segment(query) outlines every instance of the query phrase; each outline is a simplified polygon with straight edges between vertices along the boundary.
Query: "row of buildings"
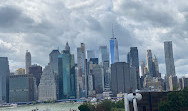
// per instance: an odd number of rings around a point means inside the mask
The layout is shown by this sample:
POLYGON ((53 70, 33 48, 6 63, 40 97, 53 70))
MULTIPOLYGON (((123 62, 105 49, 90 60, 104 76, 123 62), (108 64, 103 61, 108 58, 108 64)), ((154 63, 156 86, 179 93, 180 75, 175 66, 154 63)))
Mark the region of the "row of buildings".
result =
POLYGON ((159 71, 159 66, 158 61, 156 56, 153 57, 152 52, 149 48, 146 53, 146 62, 142 61, 140 66, 139 60, 138 51, 137 47, 131 47, 129 52, 127 55, 127 62, 120 62, 119 59, 118 43, 117 39, 113 36, 110 40, 110 44, 109 51, 107 46, 99 46, 99 57, 96 57, 94 50, 86 50, 85 44, 81 43, 80 47, 77 48, 77 63, 75 60, 75 56, 71 53, 69 44, 67 42, 64 50, 60 52, 59 50, 53 50, 49 55, 49 63, 42 70, 42 67, 36 64, 32 65, 31 58, 31 53, 28 51, 26 51, 25 62, 25 69, 20 68, 14 72, 16 73, 10 73, 9 68, 8 57, 0 57, 0 103, 8 102, 12 103, 17 102, 42 101, 46 101, 68 99, 96 97, 97 98, 103 98, 113 96, 117 96, 118 93, 133 92, 137 90, 144 91, 154 91, 175 90, 182 89, 188 86, 188 78, 183 77, 183 78, 178 79, 175 72, 175 68, 173 55, 172 42, 170 41, 164 42, 164 47, 166 68, 166 72, 165 79, 161 78, 161 74, 159 71))

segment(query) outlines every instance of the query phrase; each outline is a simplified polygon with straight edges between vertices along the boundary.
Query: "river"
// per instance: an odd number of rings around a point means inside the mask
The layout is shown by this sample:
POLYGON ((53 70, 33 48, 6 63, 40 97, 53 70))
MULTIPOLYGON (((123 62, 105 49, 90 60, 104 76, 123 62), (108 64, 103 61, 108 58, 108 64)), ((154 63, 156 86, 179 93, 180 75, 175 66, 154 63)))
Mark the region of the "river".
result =
POLYGON ((32 110, 37 108, 38 109, 40 110, 38 111, 47 111, 45 110, 50 111, 70 111, 70 109, 75 109, 73 110, 79 111, 78 108, 78 106, 81 104, 77 103, 52 103, 54 104, 49 103, 47 104, 42 104, 32 105, 28 105, 18 106, 14 108, 0 108, 0 111, 32 111, 32 110))

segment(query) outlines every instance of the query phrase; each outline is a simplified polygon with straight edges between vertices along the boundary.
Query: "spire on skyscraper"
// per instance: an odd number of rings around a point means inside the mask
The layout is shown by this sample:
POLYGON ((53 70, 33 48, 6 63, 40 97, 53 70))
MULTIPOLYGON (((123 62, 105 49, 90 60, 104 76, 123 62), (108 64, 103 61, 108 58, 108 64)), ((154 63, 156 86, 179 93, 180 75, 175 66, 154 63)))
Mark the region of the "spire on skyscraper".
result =
POLYGON ((115 38, 114 35, 113 23, 112 25, 112 38, 115 38))

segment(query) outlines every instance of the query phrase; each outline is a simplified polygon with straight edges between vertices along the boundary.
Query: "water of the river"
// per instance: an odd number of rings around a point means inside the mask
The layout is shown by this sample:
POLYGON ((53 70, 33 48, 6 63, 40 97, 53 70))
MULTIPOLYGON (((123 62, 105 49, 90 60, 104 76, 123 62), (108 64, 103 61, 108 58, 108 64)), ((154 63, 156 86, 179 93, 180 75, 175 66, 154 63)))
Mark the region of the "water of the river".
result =
POLYGON ((78 108, 78 106, 81 104, 75 103, 56 103, 52 104, 45 104, 29 105, 18 106, 15 108, 0 108, 0 111, 32 111, 32 110, 37 108, 38 109, 40 110, 38 111, 70 111, 70 109, 72 109, 78 111, 79 111, 78 108))

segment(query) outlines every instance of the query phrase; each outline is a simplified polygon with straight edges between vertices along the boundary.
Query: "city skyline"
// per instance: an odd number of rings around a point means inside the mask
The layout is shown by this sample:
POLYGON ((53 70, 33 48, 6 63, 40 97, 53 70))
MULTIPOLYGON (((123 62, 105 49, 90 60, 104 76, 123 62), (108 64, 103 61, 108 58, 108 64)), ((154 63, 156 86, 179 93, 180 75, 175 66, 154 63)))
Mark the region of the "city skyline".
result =
POLYGON ((102 0, 97 3, 93 1, 84 2, 60 1, 50 1, 52 2, 36 1, 26 2, 19 4, 14 1, 7 0, 2 2, 2 6, 0 8, 0 55, 9 58, 10 69, 12 73, 19 68, 24 68, 25 63, 24 62, 25 51, 28 49, 32 56, 32 63, 36 63, 43 66, 43 67, 48 64, 48 54, 54 49, 58 49, 58 45, 62 51, 67 41, 69 42, 73 54, 76 54, 76 49, 82 42, 85 43, 86 50, 98 49, 99 46, 107 44, 109 49, 109 40, 112 36, 111 31, 111 24, 114 23, 114 32, 119 44, 120 61, 126 61, 126 55, 128 52, 130 47, 138 47, 139 57, 139 62, 145 61, 146 54, 145 56, 146 50, 151 49, 153 55, 156 55, 159 63, 159 70, 164 75, 166 71, 165 64, 164 47, 162 42, 171 40, 173 43, 174 58, 177 76, 183 76, 188 73, 187 65, 188 61, 186 48, 188 43, 187 38, 187 21, 186 14, 184 13, 187 6, 183 1, 175 3, 161 1, 157 2, 144 1, 142 2, 127 1, 121 0, 118 2, 114 1, 102 0), (128 14, 132 9, 139 9, 139 7, 143 8, 137 12, 132 12, 128 14), (148 12, 147 16, 142 13, 143 9, 146 13, 148 12), (171 6, 167 9, 163 10, 166 6, 171 6), (41 4, 42 4, 40 8, 36 8, 41 4), (150 5, 154 5, 154 7, 149 7, 150 5), (148 11, 152 9, 152 13, 148 11), (10 21, 8 23, 4 20, 10 21), (6 5, 11 4, 13 5, 6 5))

